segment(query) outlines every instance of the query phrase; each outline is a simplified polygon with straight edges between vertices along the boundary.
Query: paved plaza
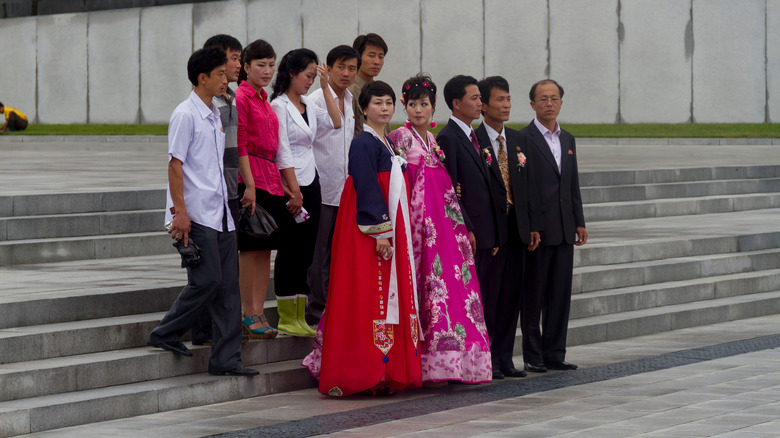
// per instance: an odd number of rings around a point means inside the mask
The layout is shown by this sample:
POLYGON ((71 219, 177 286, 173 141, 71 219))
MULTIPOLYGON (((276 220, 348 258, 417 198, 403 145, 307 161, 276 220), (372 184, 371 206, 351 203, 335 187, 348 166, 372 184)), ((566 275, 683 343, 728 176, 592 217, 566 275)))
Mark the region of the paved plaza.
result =
MULTIPOLYGON (((214 435, 228 437, 299 437, 308 436, 389 437, 393 436, 452 437, 482 436, 499 437, 780 437, 780 315, 769 315, 699 326, 638 337, 572 346, 566 359, 581 366, 575 371, 537 374, 480 385, 452 384, 444 388, 409 391, 386 397, 357 396, 335 399, 321 395, 313 388, 48 431, 30 435, 57 437, 194 437, 214 435)), ((0 137, 0 196, 16 196, 164 188, 167 180, 165 139, 160 137, 114 138, 68 138, 0 137)), ((780 147, 771 140, 745 140, 582 139, 578 147, 580 172, 774 165, 780 164, 780 147)), ((186 277, 171 254, 0 267, 0 301, 24 294, 44 297, 106 289, 180 287, 186 277)), ((708 214, 589 223, 590 245, 608 248, 631 235, 638 239, 673 239, 678 235, 701 237, 780 229, 778 208, 731 212, 727 224, 711 220, 708 214)), ((241 386, 244 378, 224 377, 241 386)), ((522 357, 515 357, 515 364, 522 365, 522 357)))

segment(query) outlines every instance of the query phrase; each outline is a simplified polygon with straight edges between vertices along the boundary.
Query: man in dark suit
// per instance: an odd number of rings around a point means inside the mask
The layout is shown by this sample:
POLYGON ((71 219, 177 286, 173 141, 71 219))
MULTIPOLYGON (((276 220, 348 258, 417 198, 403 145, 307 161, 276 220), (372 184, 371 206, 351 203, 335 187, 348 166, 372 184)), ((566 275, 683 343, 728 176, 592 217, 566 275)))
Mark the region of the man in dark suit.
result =
POLYGON ((543 80, 533 85, 529 94, 530 104, 536 113, 535 119, 520 131, 522 147, 538 160, 528 161, 534 172, 542 217, 541 243, 537 251, 527 253, 526 270, 526 289, 522 299, 522 313, 521 322, 525 371, 544 372, 548 369, 563 370, 575 370, 577 365, 565 362, 566 342, 571 296, 574 245, 584 245, 589 237, 586 230, 579 184, 576 156, 575 139, 569 132, 561 130, 556 120, 562 106, 563 88, 554 80, 543 80), (543 325, 540 331, 540 318, 543 325))
MULTIPOLYGON (((501 193, 497 184, 491 184, 488 163, 492 159, 489 150, 480 147, 475 133, 471 126, 472 121, 479 118, 482 105, 477 80, 470 76, 459 75, 450 79, 444 86, 444 98, 452 113, 449 122, 440 132, 436 139, 446 157, 445 164, 454 186, 460 185, 460 199, 464 218, 474 254, 477 277, 484 301, 485 291, 499 289, 500 283, 493 274, 495 257, 501 240, 506 238, 499 236, 499 232, 505 232, 497 224, 499 210, 505 211, 505 200, 501 202, 501 193)), ((503 374, 494 366, 493 379, 503 378, 503 374)))
POLYGON ((497 217, 498 229, 506 231, 499 233, 499 249, 492 262, 490 277, 501 283, 497 288, 482 290, 483 304, 491 346, 493 368, 504 376, 515 377, 524 377, 526 373, 515 368, 512 360, 521 300, 521 290, 523 286, 523 271, 526 249, 533 251, 538 246, 540 225, 538 210, 538 199, 531 167, 526 166, 528 160, 526 152, 521 149, 518 131, 503 126, 510 116, 511 98, 507 81, 499 76, 487 77, 478 83, 482 102, 482 114, 485 121, 475 130, 481 148, 487 149, 491 155, 489 170, 490 181, 500 195, 496 202, 500 208, 497 217))

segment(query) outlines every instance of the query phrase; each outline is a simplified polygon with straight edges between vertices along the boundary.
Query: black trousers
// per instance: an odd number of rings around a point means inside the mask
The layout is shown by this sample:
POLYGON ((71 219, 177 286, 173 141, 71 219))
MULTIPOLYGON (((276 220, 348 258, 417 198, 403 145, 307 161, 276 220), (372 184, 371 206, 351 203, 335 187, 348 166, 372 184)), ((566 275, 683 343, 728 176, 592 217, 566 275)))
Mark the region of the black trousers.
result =
POLYGON ((313 260, 308 273, 309 284, 311 291, 307 311, 307 322, 310 324, 317 324, 322 316, 326 303, 329 282, 331 261, 331 253, 332 243, 338 211, 338 207, 322 204, 320 214, 318 230, 315 244, 313 260))
POLYGON ((225 372, 241 365, 241 327, 240 316, 241 308, 238 278, 237 243, 235 232, 220 232, 193 222, 189 238, 199 245, 201 252, 202 262, 196 267, 187 268, 188 282, 159 324, 149 335, 149 344, 179 340, 184 333, 191 328, 203 311, 207 310, 212 321, 212 350, 208 368, 214 372, 225 372))
POLYGON ((279 225, 279 243, 274 266, 274 288, 276 296, 287 297, 302 294, 308 295, 311 290, 307 281, 307 273, 312 263, 317 236, 321 206, 321 192, 319 179, 317 175, 310 185, 300 187, 303 197, 303 206, 310 215, 309 219, 301 223, 296 223, 293 216, 288 212, 283 212, 279 225))
POLYGON ((512 360, 521 303, 521 292, 523 285, 523 272, 525 256, 525 249, 514 224, 516 219, 512 209, 509 219, 510 226, 508 243, 500 247, 498 253, 492 257, 489 250, 480 256, 483 260, 476 264, 478 277, 480 285, 486 324, 490 341, 492 363, 494 370, 507 370, 515 367, 512 360), (480 265, 484 266, 481 273, 480 265), (481 278, 485 278, 484 285, 481 278))
POLYGON ((522 301, 522 322, 523 356, 525 362, 535 364, 561 362, 565 360, 567 334, 571 300, 573 257, 573 245, 565 244, 539 247, 534 251, 527 254, 526 269, 526 286, 522 301))
POLYGON ((28 121, 20 117, 15 113, 12 112, 9 116, 8 121, 7 119, 8 125, 8 131, 20 131, 25 129, 28 125, 28 121))

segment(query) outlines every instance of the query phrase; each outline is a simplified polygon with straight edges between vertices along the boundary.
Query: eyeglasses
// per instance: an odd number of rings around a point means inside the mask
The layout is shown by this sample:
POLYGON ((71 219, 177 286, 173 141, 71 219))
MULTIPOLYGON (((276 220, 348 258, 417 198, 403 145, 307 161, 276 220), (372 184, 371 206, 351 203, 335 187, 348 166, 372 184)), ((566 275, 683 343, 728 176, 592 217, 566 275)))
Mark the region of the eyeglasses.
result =
POLYGON ((561 102, 561 98, 552 98, 550 99, 546 98, 542 98, 540 99, 536 99, 533 101, 546 105, 547 103, 551 103, 555 105, 561 102))

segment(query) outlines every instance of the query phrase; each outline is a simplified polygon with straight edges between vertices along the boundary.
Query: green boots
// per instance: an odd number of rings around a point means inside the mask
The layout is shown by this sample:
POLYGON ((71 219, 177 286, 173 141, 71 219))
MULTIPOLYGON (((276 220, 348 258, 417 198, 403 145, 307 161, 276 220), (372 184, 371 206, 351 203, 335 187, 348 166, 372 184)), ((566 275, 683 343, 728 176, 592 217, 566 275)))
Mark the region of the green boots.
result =
POLYGON ((279 322, 277 327, 279 331, 289 335, 298 336, 314 336, 317 332, 309 326, 305 321, 306 295, 297 295, 286 297, 277 297, 277 308, 279 315, 279 322))

